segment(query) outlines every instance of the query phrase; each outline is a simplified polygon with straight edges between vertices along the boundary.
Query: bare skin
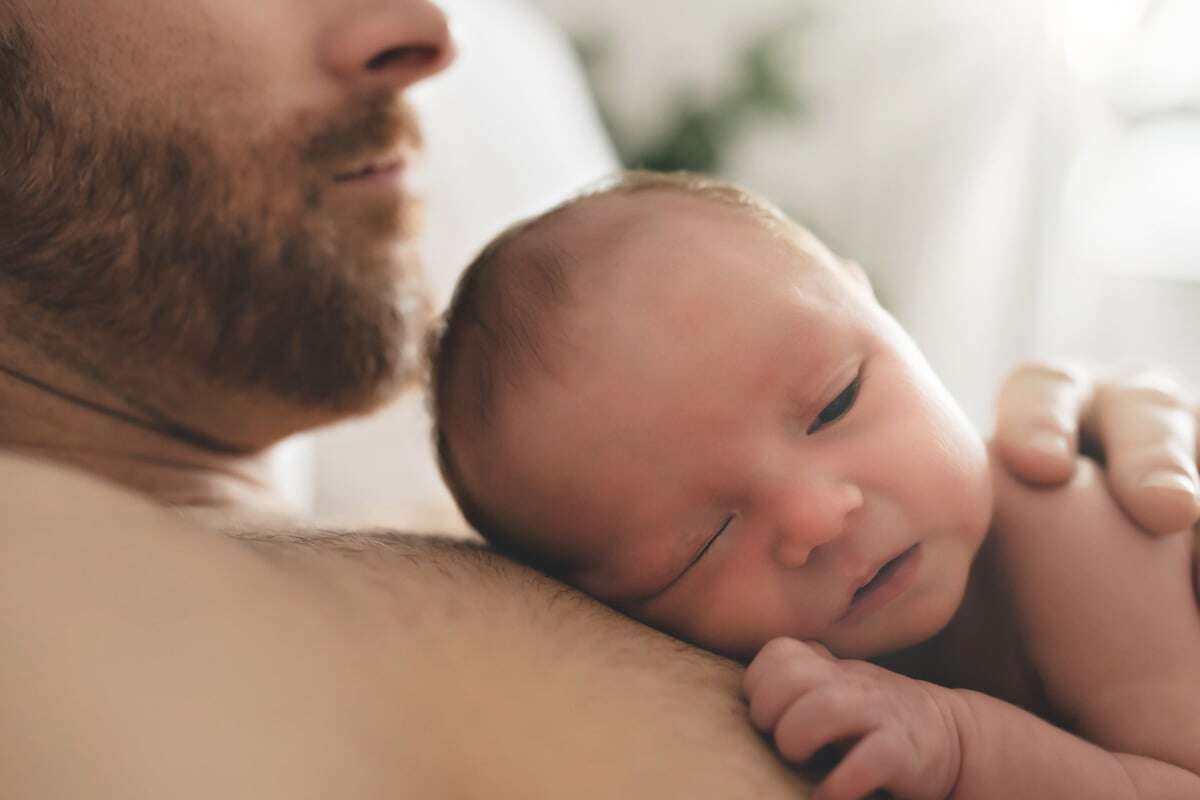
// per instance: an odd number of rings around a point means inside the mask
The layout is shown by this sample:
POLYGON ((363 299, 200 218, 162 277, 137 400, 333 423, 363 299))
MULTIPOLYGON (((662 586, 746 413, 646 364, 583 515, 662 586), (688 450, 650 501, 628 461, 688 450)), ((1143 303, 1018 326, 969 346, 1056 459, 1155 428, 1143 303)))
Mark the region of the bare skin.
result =
POLYGON ((967 600, 950 626, 936 639, 881 663, 922 680, 911 680, 862 661, 838 660, 820 646, 782 638, 767 644, 747 671, 745 686, 755 724, 771 733, 783 756, 801 761, 827 742, 854 739, 848 755, 813 795, 821 800, 856 798, 877 785, 911 798, 1091 797, 1136 800, 1192 798, 1200 791, 1200 763, 1194 743, 1200 732, 1200 686, 1195 667, 1200 661, 1200 625, 1189 568, 1193 538, 1184 531, 1156 543, 1142 535, 1109 497, 1094 465, 1082 462, 1069 486, 1053 494, 1028 489, 997 468, 998 510, 992 535, 976 563, 967 600), (1053 726, 997 699, 1002 698, 1061 726, 1053 726))
POLYGON ((46 360, 20 340, 0 340, 0 362, 11 371, 0 369, 0 440, 4 449, 87 469, 173 506, 210 508, 229 506, 268 509, 280 507, 267 476, 266 451, 220 452, 178 438, 155 428, 150 421, 138 418, 137 411, 99 385, 46 360))
POLYGON ((492 519, 574 559, 568 580, 650 624, 715 650, 740 655, 761 649, 745 678, 754 720, 790 761, 805 762, 822 746, 845 746, 849 753, 813 795, 820 800, 857 800, 880 788, 911 799, 1063 797, 1073 787, 1086 797, 1189 797, 1200 790, 1200 762, 1193 753, 1200 716, 1200 631, 1190 573, 1192 537, 1181 532, 1157 542, 1139 533, 1110 498, 1093 463, 1081 462, 1069 487, 1052 494, 1019 489, 1000 464, 989 464, 983 444, 900 331, 879 308, 862 277, 801 230, 782 234, 741 210, 661 187, 658 194, 601 195, 572 210, 571 231, 549 234, 575 261, 571 325, 543 374, 519 384, 491 419, 491 441, 475 430, 458 436, 479 449, 459 456, 463 480, 492 519), (599 247, 586 236, 625 214, 645 222, 599 247), (1114 768, 1156 792, 1140 795, 1113 783, 1114 768), (883 662, 917 680, 908 680, 863 660, 916 646, 883 662), (1078 739, 997 699, 1065 723, 1078 739), (991 545, 976 554, 990 524, 991 545), (993 479, 1002 496, 993 513, 993 479))
POLYGON ((520 567, 465 545, 386 535, 301 543, 237 541, 190 527, 149 503, 86 477, 18 459, 0 458, 0 485, 6 486, 6 522, 0 544, 0 637, 7 653, 0 675, 6 712, 0 720, 0 774, 8 797, 208 798, 395 797, 802 797, 804 787, 751 729, 738 696, 739 671, 733 665, 650 631, 520 567))
MULTIPOLYGON (((220 307, 175 321, 170 297, 155 298, 167 324, 135 316, 147 307, 147 293, 115 292, 110 321, 88 316, 101 302, 80 303, 87 330, 5 283, 0 286, 0 598, 0 778, 7 798, 414 797, 799 797, 804 788, 752 730, 738 695, 738 668, 653 633, 495 556, 400 535, 313 543, 231 540, 165 509, 197 506, 232 519, 277 507, 261 467, 270 447, 293 432, 371 410, 411 377, 386 351, 371 361, 392 369, 345 379, 336 398, 304 397, 321 379, 287 388, 234 377, 232 359, 272 341, 269 311, 292 308, 277 295, 249 293, 235 323, 263 323, 232 347, 206 351, 220 307), (134 334, 114 337, 110 323, 125 320, 134 334)), ((270 250, 280 231, 339 255, 323 266, 352 264, 369 281, 362 296, 343 286, 359 320, 373 310, 352 305, 409 274, 374 255, 410 247, 412 231, 383 229, 380 209, 406 202, 393 196, 340 195, 336 178, 356 157, 411 143, 401 107, 389 104, 453 59, 445 18, 426 0, 363 2, 339 0, 86 0, 0 0, 0 34, 24 21, 63 111, 145 133, 149 144, 200 140, 195 175, 236 180, 236 195, 205 210, 217 221, 259 226, 243 262, 129 261, 129 241, 110 242, 125 258, 89 277, 128 276, 139 265, 153 278, 189 279, 204 266, 235 267, 219 279, 286 274, 270 250), (355 139, 363 109, 373 110, 387 141, 355 139), (297 174, 324 204, 309 217, 297 174)), ((99 202, 62 218, 74 246, 168 218, 169 205, 138 208, 129 185, 97 185, 99 202)), ((310 356, 293 365, 297 374, 356 361, 283 341, 268 356, 310 356)), ((1 229, 0 274, 20 260, 21 235, 1 229)), ((63 258, 36 262, 65 279, 92 262, 63 258)), ((312 262, 306 283, 277 288, 287 296, 338 275, 312 262)), ((0 226, 30 207, 26 196, 0 214, 0 226)), ((41 167, 33 185, 55 188, 46 176, 78 173, 41 167)), ((421 313, 398 305, 400 320, 419 331, 421 313)), ((72 182, 55 202, 84 196, 72 182)), ((216 253, 230 242, 205 240, 216 253)))
POLYGON ((411 381, 413 370, 396 344, 418 340, 424 320, 414 282, 403 167, 420 141, 402 95, 454 58, 446 19, 428 0, 201 2, 109 0, 47 4, 0 2, 0 86, 28 137, 0 137, 0 162, 17 181, 0 189, 0 646, 9 656, 0 670, 0 779, 7 797, 173 798, 694 796, 797 797, 804 786, 752 730, 739 697, 737 667, 651 632, 486 551, 395 533, 323 538, 302 525, 261 527, 261 512, 279 509, 262 467, 272 445, 293 432, 372 409, 411 381), (363 165, 391 167, 375 182, 357 177, 363 165), (56 160, 95 146, 97 155, 69 165, 56 160), (234 539, 197 519, 238 528, 234 539))

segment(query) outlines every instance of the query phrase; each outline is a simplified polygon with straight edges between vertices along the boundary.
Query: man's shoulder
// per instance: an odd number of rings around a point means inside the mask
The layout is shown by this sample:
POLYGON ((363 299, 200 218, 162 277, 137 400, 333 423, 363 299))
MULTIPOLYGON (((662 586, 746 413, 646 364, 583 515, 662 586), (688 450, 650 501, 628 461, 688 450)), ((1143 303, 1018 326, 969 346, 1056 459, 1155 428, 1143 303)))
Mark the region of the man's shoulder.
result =
MULTIPOLYGON (((23 455, 0 451, 0 496, 4 510, 0 517, 0 553, 12 554, 33 548, 52 549, 87 543, 101 527, 118 536, 123 533, 134 533, 144 525, 169 524, 167 513, 148 500, 118 486, 79 470, 23 455)), ((13 564, 11 558, 0 558, 0 571, 13 564)))
POLYGON ((96 496, 127 494, 110 484, 79 470, 27 455, 0 449, 0 492, 14 508, 43 506, 47 501, 62 499, 62 493, 76 491, 96 496))
POLYGON ((7 458, 0 460, 0 487, 22 496, 0 537, 0 704, 0 779, 9 797, 122 796, 374 797, 401 794, 518 797, 793 797, 803 787, 747 722, 736 666, 643 627, 556 582, 473 544, 389 531, 278 531, 241 541, 215 534, 118 487, 51 466, 7 458))

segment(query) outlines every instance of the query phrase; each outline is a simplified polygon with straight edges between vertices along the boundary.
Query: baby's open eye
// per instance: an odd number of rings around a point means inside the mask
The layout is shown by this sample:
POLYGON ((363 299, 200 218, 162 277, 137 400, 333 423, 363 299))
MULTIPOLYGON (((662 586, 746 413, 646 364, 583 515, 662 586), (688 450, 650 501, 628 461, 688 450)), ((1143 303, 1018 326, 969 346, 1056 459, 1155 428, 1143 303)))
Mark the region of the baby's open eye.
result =
POLYGON ((861 384, 861 373, 859 373, 843 391, 819 413, 817 417, 810 426, 807 433, 812 434, 843 417, 853 406, 857 398, 861 384))

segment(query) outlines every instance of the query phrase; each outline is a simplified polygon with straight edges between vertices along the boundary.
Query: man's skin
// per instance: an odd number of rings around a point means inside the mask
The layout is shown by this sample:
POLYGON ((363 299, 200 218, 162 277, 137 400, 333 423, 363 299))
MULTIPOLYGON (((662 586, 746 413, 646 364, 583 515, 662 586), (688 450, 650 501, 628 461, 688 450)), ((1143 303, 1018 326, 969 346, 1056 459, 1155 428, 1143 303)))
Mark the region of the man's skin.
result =
MULTIPOLYGON (((412 378, 412 362, 390 351, 388 340, 420 340, 421 308, 399 291, 393 319, 377 299, 413 275, 404 255, 412 230, 379 218, 403 213, 410 200, 392 188, 338 185, 358 159, 415 148, 408 112, 385 104, 452 61, 446 20, 427 0, 259 0, 152 0, 0 1, 0 34, 9 34, 9 64, 23 56, 27 98, 50 97, 56 128, 17 138, 7 116, 0 137, 0 418, 0 563, 0 780, 6 798, 590 797, 798 797, 803 785, 747 723, 735 666, 650 631, 489 552, 402 535, 256 540, 252 522, 241 523, 242 540, 221 536, 162 506, 198 508, 229 520, 274 508, 262 466, 269 446, 290 433, 372 408, 412 378), (113 119, 140 133, 130 164, 156 166, 155 137, 176 137, 190 163, 160 166, 203 177, 184 198, 165 188, 149 203, 123 195, 119 179, 140 165, 58 161, 81 145, 73 130, 95 137, 101 160, 123 146, 113 119), (236 296, 238 280, 258 282, 237 316, 204 304, 236 296), (343 333, 334 344, 286 338, 297 325, 343 333), (299 240, 300 267, 270 251, 275 238, 299 240), (188 264, 195 252, 246 254, 238 263, 188 264), (209 270, 182 296, 167 279, 188 280, 187 270, 209 270), (232 173, 239 196, 207 191, 232 173), (257 239, 234 249, 239 218, 257 239), (309 296, 288 278, 341 294, 309 296), (297 360, 291 372, 270 373, 273 358, 297 360), (157 264, 123 259, 129 253, 156 252, 157 264), (92 475, 28 460, 29 455, 88 471, 92 475), (94 264, 57 255, 95 252, 94 264), (188 226, 190 216, 209 216, 203 231, 188 226), (330 358, 353 366, 329 375, 330 358), (81 246, 111 236, 109 247, 81 246), (69 283, 89 269, 85 287, 69 283)), ((27 130, 44 119, 35 102, 16 113, 27 130)), ((130 180, 155 195, 157 176, 134 171, 130 180)))
POLYGON ((800 782, 750 729, 738 692, 738 669, 619 617, 593 602, 486 552, 417 538, 360 536, 308 544, 250 543, 204 533, 152 506, 87 478, 7 458, 0 463, 0 483, 24 498, 0 542, 0 637, 7 655, 0 667, 0 774, 7 798, 592 797, 804 797, 800 782))
MULTIPOLYGON (((426 319, 411 254, 410 200, 397 180, 363 181, 358 170, 411 158, 419 140, 403 93, 448 65, 454 56, 445 19, 427 0, 0 0, 0 452, 0 780, 6 798, 413 797, 798 797, 804 787, 752 730, 738 694, 739 668, 634 624, 552 582, 484 551, 395 533, 324 536, 297 526, 292 537, 256 527, 256 513, 277 508, 262 466, 271 446, 292 433, 373 409, 413 379, 413 349, 426 319), (226 537, 198 519, 235 520, 241 538, 226 537)), ((1173 426, 1144 442, 1158 463, 1194 478, 1194 427, 1173 426)), ((1011 448, 1043 466, 1070 453, 1025 448, 1022 437, 1046 427, 1047 400, 1009 409, 1011 448)), ((1195 517, 1195 489, 1175 491, 1179 519, 1195 517)), ((1141 420, 1146 403, 1134 403, 1119 414, 1141 420)))

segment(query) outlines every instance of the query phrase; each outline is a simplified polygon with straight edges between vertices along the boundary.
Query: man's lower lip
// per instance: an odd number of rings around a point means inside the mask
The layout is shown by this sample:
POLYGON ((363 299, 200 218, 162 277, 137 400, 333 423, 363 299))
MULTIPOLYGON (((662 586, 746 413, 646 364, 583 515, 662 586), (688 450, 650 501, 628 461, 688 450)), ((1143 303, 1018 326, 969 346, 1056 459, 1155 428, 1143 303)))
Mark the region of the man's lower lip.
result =
POLYGON ((916 580, 921 560, 922 550, 918 542, 884 567, 889 573, 864 593, 856 597, 839 622, 855 622, 885 606, 908 590, 916 580))
POLYGON ((402 191, 405 187, 405 170, 400 165, 375 171, 357 176, 335 179, 337 185, 349 188, 392 188, 402 191))

